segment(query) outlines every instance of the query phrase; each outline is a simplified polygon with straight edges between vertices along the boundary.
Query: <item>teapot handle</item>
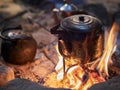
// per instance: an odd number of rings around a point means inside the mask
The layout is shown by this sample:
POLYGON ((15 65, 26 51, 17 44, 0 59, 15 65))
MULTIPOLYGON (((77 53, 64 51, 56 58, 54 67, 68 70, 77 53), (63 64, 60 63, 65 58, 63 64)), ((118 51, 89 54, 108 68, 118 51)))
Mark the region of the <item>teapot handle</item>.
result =
POLYGON ((50 29, 51 34, 59 34, 63 33, 63 29, 61 27, 60 29, 60 24, 57 25, 50 29))

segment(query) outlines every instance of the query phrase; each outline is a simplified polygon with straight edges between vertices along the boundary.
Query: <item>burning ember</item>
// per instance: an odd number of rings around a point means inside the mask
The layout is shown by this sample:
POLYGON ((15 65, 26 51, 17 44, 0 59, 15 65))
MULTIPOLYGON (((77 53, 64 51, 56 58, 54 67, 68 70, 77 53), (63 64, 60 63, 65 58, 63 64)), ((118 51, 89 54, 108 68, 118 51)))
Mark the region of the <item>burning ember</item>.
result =
MULTIPOLYGON (((58 53, 59 61, 56 67, 55 66, 56 73, 52 74, 49 75, 44 85, 47 86, 57 88, 68 88, 78 90, 86 90, 90 88, 93 85, 97 83, 104 82, 107 78, 109 76, 108 69, 110 64, 112 64, 111 57, 116 48, 116 41, 119 28, 119 25, 116 23, 114 23, 110 31, 106 40, 105 39, 104 51, 101 57, 95 60, 96 61, 92 61, 82 64, 81 64, 80 60, 79 60, 75 58, 71 57, 66 58, 61 55, 58 50, 58 47, 57 49, 58 53)), ((67 52, 66 50, 65 52, 67 52)))

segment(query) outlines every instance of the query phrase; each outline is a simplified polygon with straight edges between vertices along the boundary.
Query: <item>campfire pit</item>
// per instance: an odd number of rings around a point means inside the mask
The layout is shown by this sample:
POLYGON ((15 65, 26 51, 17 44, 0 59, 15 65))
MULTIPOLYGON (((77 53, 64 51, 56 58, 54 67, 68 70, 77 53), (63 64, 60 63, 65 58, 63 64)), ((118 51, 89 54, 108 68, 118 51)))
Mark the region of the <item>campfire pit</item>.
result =
POLYGON ((54 34, 59 34, 58 49, 59 57, 59 61, 55 69, 56 71, 57 72, 47 78, 49 79, 47 80, 46 81, 45 86, 60 87, 68 88, 78 90, 86 90, 90 88, 93 85, 97 83, 103 82, 107 80, 109 76, 109 73, 108 68, 114 63, 111 59, 113 53, 116 49, 117 43, 116 43, 119 30, 119 20, 114 21, 113 25, 106 40, 106 42, 103 51, 103 45, 102 47, 104 41, 103 36, 103 32, 98 25, 100 24, 94 24, 94 28, 91 28, 90 25, 91 24, 93 23, 87 23, 89 25, 90 29, 87 28, 87 30, 85 26, 86 24, 85 20, 86 16, 84 18, 84 15, 75 15, 64 19, 60 25, 61 26, 57 26, 51 29, 51 32, 54 34), (95 34, 93 32, 90 36, 88 33, 90 30, 91 29, 96 30, 98 30, 99 33, 95 34), (94 54, 102 55, 94 59, 94 56, 90 56, 92 52, 92 54, 96 55, 94 54), (94 47, 94 46, 98 44, 99 50, 98 52, 94 47), (50 82, 52 78, 56 78, 55 83, 54 82, 50 82), (98 53, 93 53, 92 50, 96 50, 98 53), (50 85, 49 83, 54 83, 54 85, 50 85), (99 28, 95 29, 95 25, 99 28), (90 52, 89 51, 89 46, 91 47, 90 52), (76 35, 76 30, 79 31, 76 35), (96 34, 99 37, 96 39, 96 34), (78 41, 80 43, 75 43, 78 41), (102 54, 97 54, 100 52, 102 54), (88 34, 88 36, 86 35, 84 34, 88 34), (94 41, 96 42, 92 44, 94 41), (82 50, 80 49, 78 48, 82 48, 82 50), (86 32, 88 30, 89 30, 87 33, 86 32), (89 37, 89 39, 86 38, 89 37), (82 57, 83 54, 84 57, 82 57), (97 40, 98 40, 98 42, 96 41, 97 40), (103 53, 101 52, 104 51, 103 53), (75 18, 75 22, 74 20, 75 18), (73 23, 72 21, 73 19, 73 23), (75 28, 74 26, 75 24, 75 28), (78 28, 79 26, 79 30, 78 28), (92 36, 93 34, 93 38, 92 36), (100 36, 100 40, 99 38, 100 36), (87 41, 88 39, 88 43, 87 41))
MULTIPOLYGON (((75 32, 73 31, 77 31, 72 29, 65 32, 69 34, 64 34, 65 35, 61 34, 60 35, 62 26, 60 25, 58 25, 60 31, 58 37, 59 37, 57 50, 58 56, 56 54, 54 50, 53 49, 56 42, 56 40, 54 44, 53 41, 51 44, 41 49, 41 45, 39 48, 40 49, 36 51, 39 52, 36 59, 32 63, 28 63, 25 65, 18 65, 4 64, 11 67, 14 69, 15 77, 16 78, 25 78, 43 85, 44 86, 57 88, 58 89, 59 87, 66 88, 84 90, 84 89, 87 90, 90 86, 94 86, 94 84, 106 81, 107 80, 108 80, 107 76, 108 74, 107 72, 112 73, 108 71, 108 68, 111 69, 112 65, 110 58, 115 50, 116 46, 115 44, 117 35, 117 34, 114 33, 117 32, 118 24, 113 24, 114 28, 113 26, 110 32, 115 34, 115 36, 110 36, 110 33, 108 32, 109 33, 107 39, 105 39, 105 45, 106 46, 103 46, 104 38, 104 34, 102 31, 103 31, 100 26, 97 30, 95 26, 95 28, 92 28, 96 30, 91 30, 91 33, 86 35, 86 32, 84 32, 84 34, 79 33, 76 38, 75 34, 79 32, 75 32), (95 55, 95 51, 97 46, 100 46, 97 50, 99 49, 99 56, 95 55), (107 56, 103 53, 109 53, 108 59, 106 59, 107 56), (110 44, 106 44, 110 41, 112 43, 110 47, 108 45, 110 44), (59 57, 59 61, 58 63, 56 57, 59 57), (98 30, 100 31, 98 35, 96 34, 98 30), (112 37, 114 38, 110 38, 108 41, 108 37, 112 37), (90 38, 85 39, 85 36, 90 38), (88 47, 87 48, 87 44, 90 43, 88 47), (106 47, 109 50, 107 51, 106 52, 106 47), (105 64, 105 59, 108 62, 106 63, 105 64), (69 36, 69 38, 67 38, 67 35, 69 36), (79 46, 79 45, 82 47, 81 49, 79 46), (72 32, 71 34, 68 32, 72 32), (113 29, 117 29, 117 30, 115 30, 113 29), (75 36, 74 37, 74 38, 71 37, 75 36), (102 68, 102 69, 100 68, 101 66, 102 68), (97 43, 100 42, 99 44, 97 43), (98 57, 93 57, 96 56, 98 57), (57 67, 56 65, 57 62, 57 67), (83 38, 82 36, 83 34, 83 38), (110 53, 109 51, 110 49, 110 53)), ((115 65, 114 61, 120 62, 115 54, 114 60, 112 61, 115 65)), ((85 20, 87 19, 82 17, 78 19, 82 22, 87 21, 85 20)), ((112 67, 112 72, 119 69, 119 64, 117 64, 117 69, 113 68, 112 67)), ((34 29, 35 31, 31 33, 37 32, 39 32, 38 30, 34 29)), ((37 45, 38 43, 39 37, 38 39, 37 37, 37 45)), ((118 71, 117 75, 119 75, 119 71, 118 71)), ((38 37, 40 36, 37 33, 38 37)), ((43 47, 44 45, 41 44, 42 46, 43 47)), ((112 77, 115 76, 114 74, 112 77)), ((18 82, 19 80, 15 81, 18 82)), ((71 27, 66 27, 69 28, 71 27)))
POLYGON ((104 81, 104 79, 98 75, 98 73, 94 70, 88 70, 91 68, 87 64, 100 58, 103 52, 104 38, 104 32, 102 29, 101 21, 96 18, 88 15, 84 15, 82 14, 80 15, 74 15, 63 20, 62 20, 60 25, 58 26, 56 26, 51 29, 51 33, 55 34, 59 34, 58 38, 59 38, 58 44, 58 48, 60 53, 60 58, 58 63, 55 69, 58 74, 57 75, 57 80, 60 81, 64 80, 63 81, 62 83, 64 83, 62 86, 62 87, 67 88, 84 90, 90 87, 92 84, 104 81), (98 80, 94 79, 97 78, 98 78, 98 80))

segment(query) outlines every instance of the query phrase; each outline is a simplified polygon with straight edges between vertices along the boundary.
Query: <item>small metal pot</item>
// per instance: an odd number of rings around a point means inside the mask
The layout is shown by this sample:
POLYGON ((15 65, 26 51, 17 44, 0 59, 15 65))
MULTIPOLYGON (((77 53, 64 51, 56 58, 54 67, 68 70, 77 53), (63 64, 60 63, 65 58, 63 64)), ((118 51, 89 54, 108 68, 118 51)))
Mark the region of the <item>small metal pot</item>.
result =
POLYGON ((104 31, 102 29, 102 25, 100 20, 94 17, 87 15, 79 14, 81 15, 74 15, 66 18, 62 20, 60 24, 52 28, 51 31, 52 34, 58 34, 58 45, 59 51, 64 58, 71 58, 71 57, 76 60, 76 59, 81 61, 80 62, 84 64, 88 62, 93 61, 97 59, 101 56, 103 52, 104 38, 104 31))
POLYGON ((65 4, 58 9, 59 8, 54 8, 53 10, 53 14, 55 22, 55 23, 59 23, 63 18, 70 16, 74 14, 76 14, 76 12, 78 9, 75 5, 71 3, 71 0, 65 0, 65 4))
POLYGON ((17 65, 26 64, 27 62, 31 62, 35 60, 34 59, 37 47, 37 43, 36 42, 30 33, 28 33, 23 30, 21 29, 23 28, 17 27, 12 27, 14 28, 9 28, 5 29, 0 32, 0 37, 2 38, 1 53, 2 56, 5 61, 13 64, 19 64, 17 65))

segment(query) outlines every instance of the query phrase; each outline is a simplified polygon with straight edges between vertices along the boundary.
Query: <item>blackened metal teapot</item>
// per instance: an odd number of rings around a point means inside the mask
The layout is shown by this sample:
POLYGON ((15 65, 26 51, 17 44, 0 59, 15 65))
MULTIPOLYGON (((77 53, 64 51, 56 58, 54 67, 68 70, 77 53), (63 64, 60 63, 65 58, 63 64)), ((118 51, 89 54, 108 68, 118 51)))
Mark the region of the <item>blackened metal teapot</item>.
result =
POLYGON ((30 33, 28 33, 23 30, 22 29, 20 26, 18 27, 12 27, 5 29, 0 32, 0 37, 2 38, 1 53, 2 56, 5 61, 13 64, 19 64, 17 65, 26 64, 27 62, 31 62, 34 61, 35 53, 36 55, 37 44, 35 40, 30 33))
POLYGON ((103 52, 104 38, 104 32, 102 28, 102 25, 100 20, 92 16, 88 15, 81 14, 79 15, 74 15, 63 19, 60 24, 52 28, 51 31, 52 34, 58 34, 58 48, 61 55, 65 58, 71 58, 71 57, 75 59, 80 60, 80 62, 84 64, 88 62, 93 61, 97 59, 101 56, 103 52))

